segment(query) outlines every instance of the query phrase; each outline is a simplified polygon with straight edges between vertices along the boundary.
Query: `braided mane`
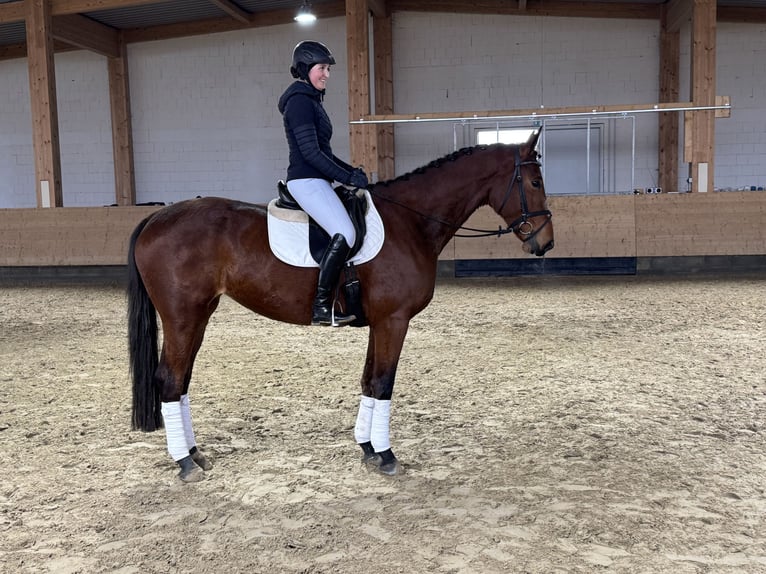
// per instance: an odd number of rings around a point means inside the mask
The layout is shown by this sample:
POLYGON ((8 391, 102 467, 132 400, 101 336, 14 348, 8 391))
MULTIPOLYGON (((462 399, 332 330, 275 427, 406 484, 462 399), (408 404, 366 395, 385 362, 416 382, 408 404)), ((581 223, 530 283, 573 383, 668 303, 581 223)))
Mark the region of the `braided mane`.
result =
POLYGON ((421 175, 433 168, 438 168, 446 163, 455 161, 461 157, 470 155, 476 151, 487 149, 488 145, 475 145, 477 146, 465 147, 436 159, 421 167, 417 168, 412 171, 399 176, 391 180, 380 181, 375 185, 381 185, 386 186, 399 181, 405 181, 416 175, 421 175))

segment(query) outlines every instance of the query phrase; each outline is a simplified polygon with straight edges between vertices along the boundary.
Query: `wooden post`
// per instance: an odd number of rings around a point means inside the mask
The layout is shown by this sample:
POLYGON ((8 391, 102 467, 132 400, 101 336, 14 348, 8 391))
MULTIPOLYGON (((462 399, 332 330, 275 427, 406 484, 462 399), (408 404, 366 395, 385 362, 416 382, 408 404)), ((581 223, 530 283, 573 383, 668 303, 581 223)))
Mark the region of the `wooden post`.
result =
POLYGON ((57 107, 52 21, 49 0, 25 0, 26 29, 32 124, 32 135, 35 159, 35 176, 38 207, 63 207, 63 198, 62 194, 59 133, 57 107))
MULTIPOLYGON (((662 4, 661 9, 660 40, 660 67, 659 90, 660 102, 666 103, 678 101, 680 86, 679 72, 680 66, 680 33, 678 29, 673 30, 669 29, 669 11, 666 4, 662 4)), ((659 172, 659 186, 666 191, 678 191, 678 172, 680 159, 678 150, 679 138, 679 117, 678 112, 661 112, 659 116, 658 164, 659 172)))
POLYGON ((119 47, 120 53, 119 57, 108 58, 108 69, 112 130, 114 172, 115 180, 115 201, 119 206, 135 205, 136 199, 134 162, 129 87, 128 66, 126 45, 121 37, 119 47))
MULTIPOLYGON (((716 101, 716 76, 715 72, 716 60, 716 0, 693 0, 692 25, 691 81, 692 101, 695 106, 714 106, 716 101)), ((699 192, 713 191, 714 185, 714 133, 715 112, 711 111, 696 111, 691 114, 691 125, 686 132, 691 139, 690 153, 686 160, 690 165, 690 176, 692 180, 692 191, 699 192)))
MULTIPOLYGON (((375 68, 375 114, 394 114, 393 95, 392 29, 391 13, 379 16, 375 14, 373 20, 373 39, 375 68)), ((377 143, 378 179, 383 180, 392 179, 395 175, 394 130, 394 124, 378 124, 377 129, 377 143)))
MULTIPOLYGON (((357 120, 370 114, 370 77, 368 9, 367 0, 346 0, 346 20, 347 42, 349 110, 349 120, 357 120)), ((362 166, 372 181, 376 180, 378 172, 377 149, 377 133, 375 125, 352 125, 350 131, 351 162, 354 166, 362 166)))

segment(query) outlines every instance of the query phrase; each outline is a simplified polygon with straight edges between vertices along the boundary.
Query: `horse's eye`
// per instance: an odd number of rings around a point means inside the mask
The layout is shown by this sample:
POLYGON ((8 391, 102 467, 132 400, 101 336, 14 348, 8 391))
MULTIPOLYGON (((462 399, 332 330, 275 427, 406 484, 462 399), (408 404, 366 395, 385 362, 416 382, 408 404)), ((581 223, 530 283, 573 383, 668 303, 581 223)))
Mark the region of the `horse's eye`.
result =
POLYGON ((538 189, 540 188, 542 184, 541 180, 537 179, 531 181, 532 188, 533 187, 538 189))

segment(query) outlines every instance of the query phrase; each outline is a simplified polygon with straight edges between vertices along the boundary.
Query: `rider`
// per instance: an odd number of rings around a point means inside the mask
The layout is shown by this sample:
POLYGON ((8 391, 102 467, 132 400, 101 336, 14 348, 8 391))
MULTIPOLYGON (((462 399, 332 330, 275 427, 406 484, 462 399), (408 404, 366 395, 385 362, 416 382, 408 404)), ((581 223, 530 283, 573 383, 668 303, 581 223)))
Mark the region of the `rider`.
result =
POLYGON ((359 188, 368 186, 368 177, 361 168, 354 168, 333 155, 330 144, 332 125, 322 105, 326 82, 330 74, 330 66, 335 64, 335 60, 328 48, 318 41, 302 41, 294 49, 290 71, 295 80, 279 98, 278 109, 282 113, 289 150, 289 164, 287 172, 287 188, 299 205, 331 236, 331 241, 319 264, 319 279, 312 311, 312 325, 327 325, 342 326, 353 321, 356 316, 336 313, 332 322, 332 292, 351 247, 355 244, 355 229, 345 208, 332 188, 333 181, 359 188))

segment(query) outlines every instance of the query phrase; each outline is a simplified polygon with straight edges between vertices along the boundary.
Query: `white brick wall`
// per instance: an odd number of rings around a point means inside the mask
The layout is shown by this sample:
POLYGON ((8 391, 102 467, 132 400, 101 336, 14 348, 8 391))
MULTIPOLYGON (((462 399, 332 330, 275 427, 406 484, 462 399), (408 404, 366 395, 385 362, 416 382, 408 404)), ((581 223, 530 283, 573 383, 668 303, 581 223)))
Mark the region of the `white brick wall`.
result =
POLYGON ((736 189, 755 185, 766 188, 766 24, 743 24, 719 23, 717 27, 717 95, 731 95, 732 110, 730 119, 716 119, 716 142, 715 187, 722 189, 736 189))
MULTIPOLYGON (((654 21, 637 21, 482 15, 468 17, 452 14, 396 13, 394 29, 395 110, 400 113, 494 110, 569 106, 652 103, 658 100, 659 23, 654 21)), ((396 129, 397 169, 412 169, 453 148, 453 124, 442 124, 438 127, 417 125, 396 129)), ((636 181, 644 181, 642 186, 657 185, 657 118, 651 115, 636 118, 636 181)), ((630 132, 620 125, 611 140, 608 189, 626 191, 631 188, 631 154, 630 132)), ((458 146, 474 143, 464 138, 458 138, 458 146)), ((547 164, 546 169, 555 169, 555 165, 547 164)))
MULTIPOLYGON (((277 99, 291 79, 288 72, 291 50, 300 39, 313 38, 326 42, 337 57, 325 104, 335 126, 334 152, 347 160, 349 155, 344 18, 322 20, 310 30, 289 25, 128 46, 138 202, 173 202, 198 195, 220 195, 263 203, 273 196, 275 181, 285 175, 287 153, 277 99)), ((394 14, 394 61, 395 111, 402 113, 656 102, 658 98, 658 22, 640 20, 612 20, 414 13, 394 14)), ((81 51, 56 55, 64 204, 68 206, 105 205, 114 202, 110 115, 106 62, 102 57, 81 51)), ((764 25, 718 24, 718 93, 732 97, 732 118, 716 120, 716 188, 766 185, 766 31, 764 25)), ((26 59, 0 62, 0 207, 30 207, 36 204, 26 59)), ((459 129, 456 142, 450 122, 396 126, 397 173, 408 171, 468 143, 459 129)), ((636 185, 657 185, 657 116, 646 114, 636 119, 636 185)), ((625 125, 613 130, 610 184, 623 191, 628 185, 630 145, 625 143, 625 125)), ((682 35, 682 100, 688 98, 688 31, 682 35)), ((680 173, 679 184, 683 189, 686 173, 680 173)))
POLYGON ((0 207, 36 207, 34 180, 34 161, 32 145, 28 74, 26 59, 0 62, 0 207))

